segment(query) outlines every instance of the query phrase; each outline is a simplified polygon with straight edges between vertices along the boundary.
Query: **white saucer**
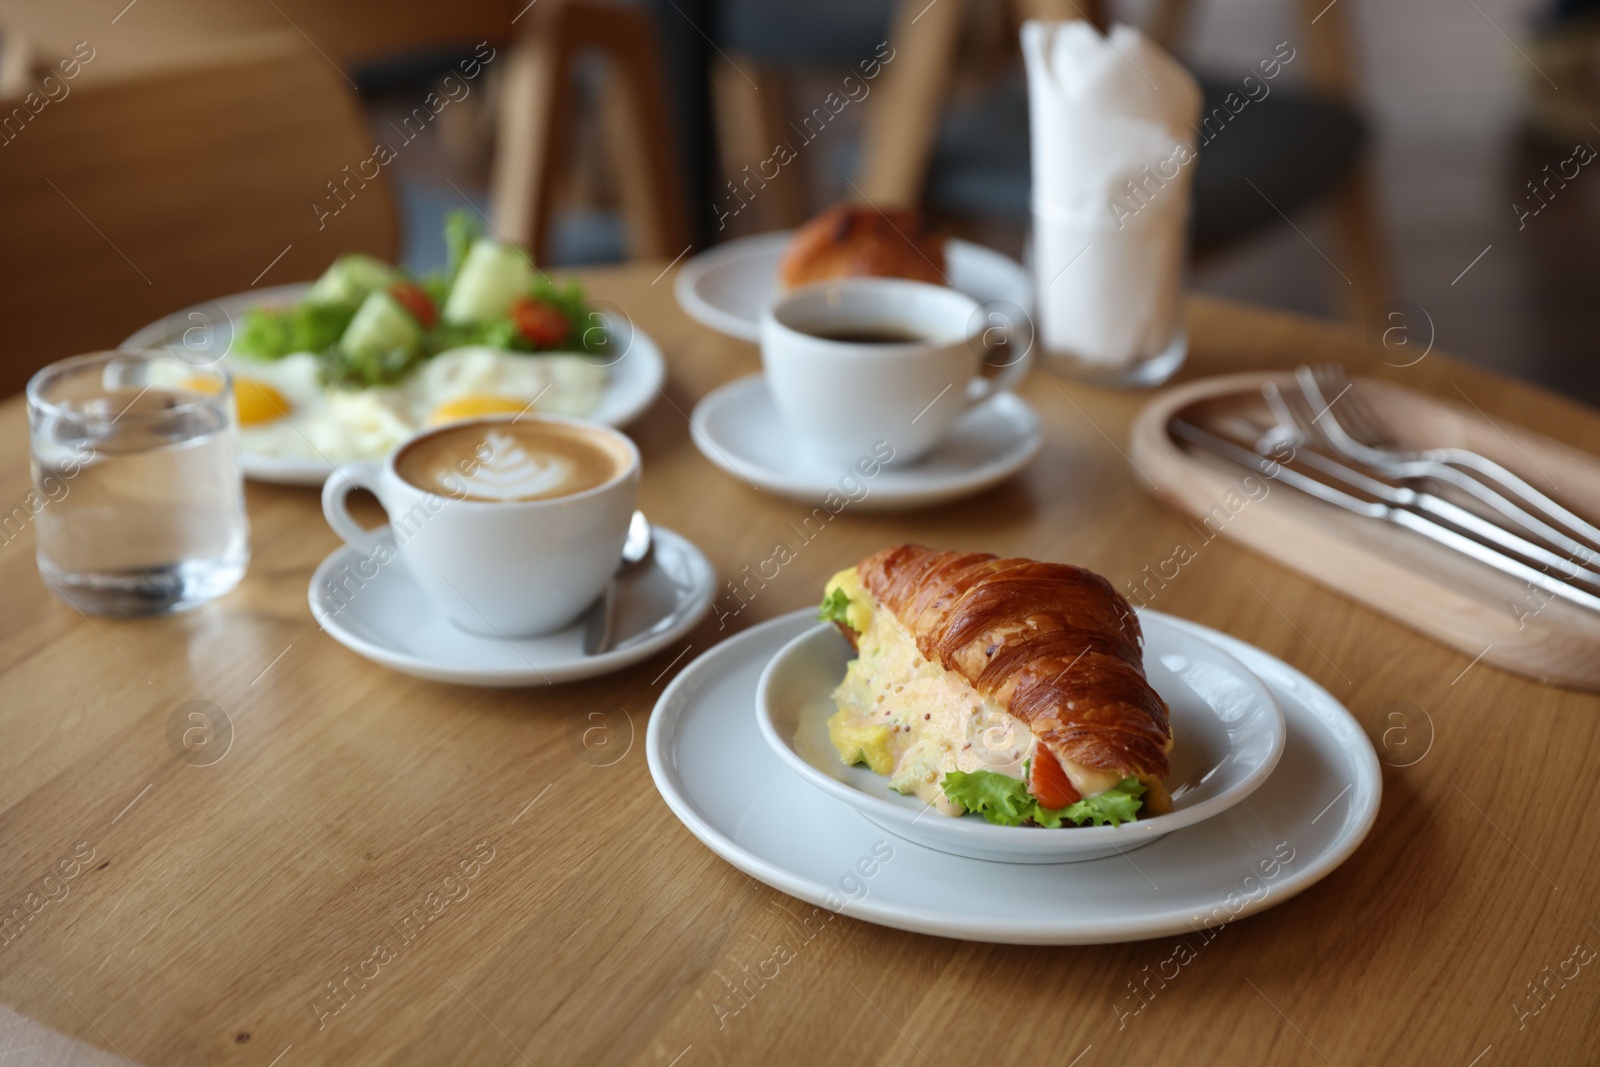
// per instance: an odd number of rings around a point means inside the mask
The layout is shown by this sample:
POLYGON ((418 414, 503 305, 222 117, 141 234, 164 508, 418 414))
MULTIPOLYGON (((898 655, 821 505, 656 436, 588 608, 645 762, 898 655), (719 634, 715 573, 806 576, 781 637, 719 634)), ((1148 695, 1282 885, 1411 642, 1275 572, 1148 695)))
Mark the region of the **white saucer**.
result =
POLYGON ((1281 903, 1328 875, 1354 851, 1372 826, 1381 797, 1381 774, 1371 743, 1347 710, 1306 676, 1256 648, 1193 623, 1171 619, 1173 626, 1217 643, 1258 675, 1284 710, 1288 740, 1276 771, 1255 793, 1226 812, 1127 855, 1073 864, 1003 864, 950 855, 896 838, 788 769, 764 743, 753 712, 757 681, 767 662, 789 641, 815 625, 815 612, 807 609, 769 621, 719 644, 680 672, 657 703, 647 731, 646 754, 652 777, 673 813, 709 848, 751 876, 801 900, 880 925, 956 938, 1009 943, 1087 944, 1156 938, 1223 924, 1281 903))
MULTIPOLYGON (((307 596, 314 619, 331 637, 351 650, 386 667, 421 678, 475 686, 514 687, 555 684, 609 673, 641 661, 678 641, 705 617, 716 590, 716 576, 710 563, 692 542, 658 525, 648 563, 619 578, 615 622, 616 648, 596 656, 583 654, 580 624, 543 637, 520 639, 487 638, 458 629, 439 613, 396 558, 383 567, 346 544, 316 567, 307 596)), ((388 527, 381 527, 379 535, 393 539, 388 527)))
MULTIPOLYGON (((247 310, 260 306, 283 306, 301 300, 311 283, 294 283, 231 295, 175 312, 136 331, 118 347, 130 349, 166 349, 198 364, 209 364, 226 357, 231 361, 249 362, 242 357, 228 356, 233 332, 247 310)), ((597 407, 583 418, 621 428, 642 414, 655 401, 665 377, 665 364, 659 348, 649 336, 625 318, 606 313, 605 324, 623 353, 606 364, 608 378, 597 407)), ((338 463, 366 457, 329 456, 328 460, 262 455, 242 451, 239 461, 244 474, 254 480, 283 484, 320 486, 338 463)))
POLYGON ((959 419, 948 438, 914 465, 897 467, 892 460, 870 479, 854 469, 813 461, 803 454, 789 435, 761 374, 732 381, 708 394, 696 405, 691 418, 692 438, 699 449, 713 464, 761 489, 808 503, 818 503, 831 494, 850 500, 850 508, 862 511, 923 506, 971 495, 1006 480, 1032 460, 1042 447, 1044 436, 1039 417, 1025 401, 1005 392, 981 403, 959 419))
MULTIPOLYGON (((674 285, 676 299, 685 312, 702 324, 743 341, 759 342, 759 315, 777 292, 777 267, 792 237, 793 230, 744 237, 717 246, 690 259, 679 272, 674 285)), ((946 242, 946 266, 950 285, 982 303, 1005 302, 1031 315, 1033 297, 1031 276, 1018 262, 992 249, 952 238, 946 242)))
MULTIPOLYGON (((1269 778, 1285 745, 1284 715, 1264 685, 1236 658, 1162 614, 1145 610, 1139 614, 1145 640, 1143 660, 1149 682, 1169 706, 1175 745, 1166 784, 1172 794, 1173 811, 1116 826, 1047 829, 993 825, 974 814, 955 819, 932 812, 922 800, 890 791, 886 778, 861 765, 845 767, 828 736, 827 721, 835 710, 832 694, 856 654, 836 625, 818 622, 784 647, 768 664, 757 686, 757 719, 766 743, 793 772, 894 834, 942 852, 1011 864, 1081 862, 1129 852, 1217 815, 1245 799, 1269 778)), ((1010 738, 994 739, 989 750, 1014 744, 1010 738)), ((970 738, 981 752, 986 738, 975 734, 970 738)))

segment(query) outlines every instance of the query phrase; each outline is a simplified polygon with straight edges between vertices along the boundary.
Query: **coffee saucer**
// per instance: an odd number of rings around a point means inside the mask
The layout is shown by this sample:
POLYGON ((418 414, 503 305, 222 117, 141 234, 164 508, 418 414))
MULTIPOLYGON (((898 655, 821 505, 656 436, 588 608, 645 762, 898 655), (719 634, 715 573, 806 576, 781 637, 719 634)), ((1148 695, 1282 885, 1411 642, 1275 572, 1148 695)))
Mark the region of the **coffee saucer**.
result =
MULTIPOLYGON (((669 530, 656 525, 651 557, 618 579, 614 648, 594 657, 582 653, 582 623, 545 636, 516 639, 480 636, 458 629, 435 608, 391 550, 385 565, 345 544, 328 556, 314 571, 308 593, 309 607, 319 626, 339 643, 376 663, 416 677, 459 684, 492 687, 519 687, 555 684, 606 674, 639 662, 677 642, 705 617, 716 590, 716 575, 709 561, 692 542, 669 530)), ((386 525, 375 532, 393 548, 393 533, 386 525)))
POLYGON ((763 376, 757 373, 731 382, 705 396, 692 412, 691 425, 694 443, 710 461, 736 477, 766 491, 808 503, 819 503, 832 494, 859 510, 902 509, 938 503, 974 494, 1006 480, 1032 460, 1044 444, 1040 419, 1028 404, 1011 393, 1000 393, 963 414, 945 440, 914 465, 897 466, 891 459, 869 478, 857 469, 814 461, 805 456, 784 425, 763 376))

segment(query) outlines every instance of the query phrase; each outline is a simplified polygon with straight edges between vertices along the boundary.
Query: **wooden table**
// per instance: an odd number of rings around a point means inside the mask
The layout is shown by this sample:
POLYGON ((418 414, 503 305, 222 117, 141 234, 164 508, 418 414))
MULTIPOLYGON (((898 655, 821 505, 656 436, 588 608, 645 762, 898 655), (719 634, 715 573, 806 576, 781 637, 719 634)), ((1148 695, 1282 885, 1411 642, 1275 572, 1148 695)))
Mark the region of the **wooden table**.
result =
MULTIPOLYGON (((305 605, 310 570, 336 545, 309 490, 250 486, 256 558, 241 588, 203 610, 160 621, 87 620, 51 597, 37 578, 27 529, 0 549, 0 890, 13 919, 0 955, 0 1000, 37 1021, 143 1064, 751 1064, 858 1062, 887 1064, 1374 1063, 1578 1063, 1600 1038, 1600 932, 1599 699, 1541 687, 1470 661, 1222 541, 1162 590, 1158 607, 1241 636, 1309 673, 1349 705, 1385 758, 1385 798, 1372 836, 1342 868, 1302 895, 1224 930, 1133 1018, 1129 987, 1173 956, 1178 939, 1088 948, 999 947, 907 934, 843 918, 731 1019, 714 1010, 725 986, 788 929, 781 896, 717 859, 674 820, 648 779, 640 735, 663 685, 728 632, 709 620, 685 644, 618 676, 552 689, 489 692, 415 681, 367 663, 317 631, 305 605), (227 756, 205 767, 175 759, 167 730, 191 699, 220 705, 235 731, 227 756), (608 716, 621 757, 606 765, 573 742, 594 710, 608 716), (416 908, 433 919, 397 957, 374 961, 374 945, 416 908)), ((982 497, 917 513, 845 516, 728 624, 731 631, 811 603, 832 570, 898 538, 1080 562, 1122 583, 1192 532, 1141 494, 1119 450, 1142 395, 1091 391, 1039 374, 1023 390, 1047 424, 1047 449, 1020 478, 982 497)), ((758 368, 755 350, 695 326, 673 305, 670 277, 638 267, 591 276, 594 294, 617 302, 658 339, 672 367, 666 395, 633 430, 647 463, 642 506, 704 547, 725 579, 766 556, 800 506, 762 495, 715 469, 692 448, 686 415, 711 387, 758 368)), ((1360 336, 1285 315, 1197 299, 1191 310, 1192 375, 1326 358, 1369 369, 1376 361, 1360 336)), ((1583 407, 1434 355, 1384 376, 1448 395, 1600 453, 1600 418, 1583 407)), ((0 408, 0 501, 27 495, 24 411, 14 400, 0 408)))

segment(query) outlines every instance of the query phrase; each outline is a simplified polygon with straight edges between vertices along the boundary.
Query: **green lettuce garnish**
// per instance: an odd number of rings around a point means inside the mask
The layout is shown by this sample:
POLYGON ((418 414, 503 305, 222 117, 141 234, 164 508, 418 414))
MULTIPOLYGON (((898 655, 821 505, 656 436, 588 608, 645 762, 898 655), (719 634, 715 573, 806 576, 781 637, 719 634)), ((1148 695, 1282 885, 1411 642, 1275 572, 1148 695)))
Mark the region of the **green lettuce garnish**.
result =
POLYGON ((943 789, 946 797, 969 812, 978 813, 995 825, 1018 826, 1030 821, 1042 827, 1059 828, 1065 823, 1081 826, 1088 822, 1098 826, 1136 821, 1146 787, 1135 777, 1129 776, 1107 791, 1060 809, 1045 808, 1029 793, 1024 782, 996 772, 980 770, 972 772, 951 771, 944 776, 943 789))
POLYGON ((969 812, 980 814, 988 821, 997 825, 1018 826, 1033 816, 1034 812, 1041 809, 1022 781, 996 772, 980 770, 972 772, 951 771, 944 776, 943 789, 946 797, 969 812))
POLYGON ((849 597, 842 588, 835 588, 822 602, 819 609, 818 618, 823 621, 833 622, 848 626, 848 613, 850 605, 849 597))
POLYGON ((263 360, 275 360, 296 352, 322 353, 336 344, 354 316, 356 307, 341 303, 305 302, 285 308, 256 308, 247 312, 233 341, 232 350, 242 355, 263 360))

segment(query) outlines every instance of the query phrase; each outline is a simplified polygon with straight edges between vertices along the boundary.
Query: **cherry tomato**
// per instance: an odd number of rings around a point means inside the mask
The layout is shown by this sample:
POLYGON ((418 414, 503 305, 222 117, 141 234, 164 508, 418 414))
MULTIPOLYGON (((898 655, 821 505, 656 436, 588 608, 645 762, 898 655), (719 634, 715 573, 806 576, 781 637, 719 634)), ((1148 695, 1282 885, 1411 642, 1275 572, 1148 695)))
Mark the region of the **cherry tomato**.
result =
POLYGON ((1078 801, 1082 798, 1065 773, 1055 755, 1039 743, 1035 748, 1030 770, 1029 790, 1042 806, 1052 809, 1060 809, 1078 801))
POLYGON ((396 282, 389 287, 389 295, 394 299, 425 328, 431 328, 436 324, 438 316, 434 303, 427 293, 418 286, 407 282, 396 282))
POLYGON ((563 313, 545 301, 529 297, 517 299, 511 309, 511 317, 521 335, 536 348, 550 348, 559 345, 567 336, 570 330, 570 323, 563 313))

